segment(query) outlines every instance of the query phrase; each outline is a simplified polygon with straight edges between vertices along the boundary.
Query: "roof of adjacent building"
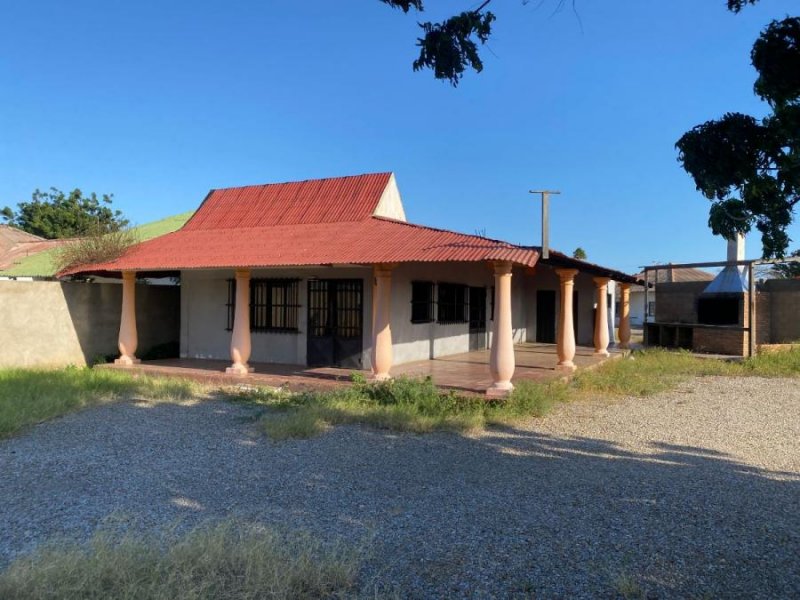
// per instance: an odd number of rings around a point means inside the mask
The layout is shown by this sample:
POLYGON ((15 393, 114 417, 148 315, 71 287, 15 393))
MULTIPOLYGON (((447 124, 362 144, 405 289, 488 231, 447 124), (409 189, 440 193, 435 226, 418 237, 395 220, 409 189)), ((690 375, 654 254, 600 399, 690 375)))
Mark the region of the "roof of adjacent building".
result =
MULTIPOLYGON (((393 174, 377 173, 364 175, 212 190, 190 220, 179 230, 132 247, 119 259, 67 271, 61 275, 111 274, 130 269, 146 273, 161 273, 192 269, 239 268, 427 262, 458 262, 507 261, 532 268, 540 258, 540 248, 407 223, 393 174)), ((585 270, 598 270, 615 279, 634 282, 630 276, 555 253, 554 258, 585 270)))
MULTIPOLYGON (((21 235, 14 238, 28 240, 17 244, 11 250, 4 250, 0 241, 0 276, 7 277, 33 277, 44 278, 55 277, 57 270, 56 254, 60 246, 73 240, 66 239, 47 240, 12 227, 0 226, 0 240, 8 228, 21 235)), ((191 211, 140 225, 133 228, 134 234, 138 240, 144 241, 173 231, 183 226, 194 212, 191 211)))
MULTIPOLYGON (((712 281, 715 277, 715 274, 695 268, 688 267, 684 268, 666 268, 655 271, 650 271, 648 275, 648 281, 651 283, 667 283, 712 281)), ((636 275, 637 278, 644 280, 644 271, 636 275)))

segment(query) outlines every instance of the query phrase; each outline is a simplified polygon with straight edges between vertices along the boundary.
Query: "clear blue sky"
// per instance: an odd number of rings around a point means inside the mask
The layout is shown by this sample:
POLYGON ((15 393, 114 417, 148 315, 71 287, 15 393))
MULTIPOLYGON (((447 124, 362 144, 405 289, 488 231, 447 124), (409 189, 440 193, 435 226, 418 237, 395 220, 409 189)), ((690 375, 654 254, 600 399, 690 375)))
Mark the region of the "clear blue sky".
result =
MULTIPOLYGON (((389 170, 395 171, 410 221, 531 244, 540 242, 539 208, 527 189, 549 187, 564 192, 553 204, 551 245, 566 252, 582 245, 592 260, 631 272, 650 262, 724 259, 725 244, 706 227, 708 205, 676 162, 675 141, 690 127, 733 110, 762 115, 766 107, 751 93, 754 72, 748 61, 751 44, 768 21, 797 9, 796 0, 765 0, 735 16, 725 10, 724 0, 577 0, 580 21, 568 8, 553 15, 557 0, 494 0, 492 7, 498 18, 481 75, 469 74, 457 90, 435 80, 429 72, 412 73, 418 18, 392 10, 375 0, 313 1, 31 1, 5 2, 0 13, 0 207, 28 199, 34 187, 115 193, 115 203, 137 224, 195 208, 210 188, 389 170)), ((430 0, 426 18, 435 19, 472 4, 450 0, 430 0)), ((761 253, 758 234, 749 236, 748 257, 761 253)), ((800 229, 796 224, 790 233, 800 245, 800 229)))

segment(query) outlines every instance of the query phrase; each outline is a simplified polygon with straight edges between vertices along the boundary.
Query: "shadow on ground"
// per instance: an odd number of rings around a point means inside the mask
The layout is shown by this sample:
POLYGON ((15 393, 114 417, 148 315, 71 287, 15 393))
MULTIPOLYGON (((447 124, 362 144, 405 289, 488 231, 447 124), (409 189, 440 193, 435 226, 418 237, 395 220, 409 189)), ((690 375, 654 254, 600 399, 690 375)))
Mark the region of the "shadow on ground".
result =
POLYGON ((0 565, 55 534, 82 539, 111 516, 117 527, 155 527, 180 521, 188 525, 233 514, 266 523, 309 530, 326 539, 374 540, 360 580, 371 589, 401 590, 404 597, 616 597, 626 580, 645 596, 663 598, 800 597, 800 478, 797 474, 757 468, 702 446, 653 442, 647 451, 637 452, 603 439, 555 436, 520 428, 499 428, 477 437, 443 434, 416 436, 344 426, 313 440, 273 443, 256 430, 251 407, 207 401, 192 405, 123 403, 93 409, 40 426, 20 437, 0 442, 0 565))

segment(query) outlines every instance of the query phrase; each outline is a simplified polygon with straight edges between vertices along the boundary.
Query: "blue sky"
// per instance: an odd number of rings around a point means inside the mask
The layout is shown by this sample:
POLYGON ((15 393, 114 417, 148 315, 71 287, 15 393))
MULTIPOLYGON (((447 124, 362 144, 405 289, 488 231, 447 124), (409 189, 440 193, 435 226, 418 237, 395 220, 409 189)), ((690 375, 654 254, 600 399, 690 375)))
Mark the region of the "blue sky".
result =
MULTIPOLYGON (((690 127, 733 110, 762 115, 766 108, 752 93, 754 72, 748 61, 751 44, 768 21, 796 9, 795 0, 765 0, 735 16, 724 9, 724 0, 577 0, 579 20, 569 8, 553 14, 558 0, 493 0, 497 21, 481 75, 468 74, 458 90, 412 70, 418 17, 391 10, 376 0, 312 1, 44 1, 6 2, 0 10, 0 207, 28 199, 34 187, 115 193, 115 204, 137 224, 195 208, 210 188, 389 170, 396 173, 410 221, 529 244, 540 243, 539 204, 526 190, 545 187, 563 191, 552 206, 551 245, 566 252, 582 245, 592 260, 633 273, 642 264, 724 259, 726 245, 706 228, 708 204, 676 161, 675 142, 690 127)), ((427 19, 435 20, 472 4, 465 2, 428 0, 427 19)), ((749 236, 748 257, 761 253, 758 234, 749 236)), ((800 247, 800 226, 789 231, 800 247)))

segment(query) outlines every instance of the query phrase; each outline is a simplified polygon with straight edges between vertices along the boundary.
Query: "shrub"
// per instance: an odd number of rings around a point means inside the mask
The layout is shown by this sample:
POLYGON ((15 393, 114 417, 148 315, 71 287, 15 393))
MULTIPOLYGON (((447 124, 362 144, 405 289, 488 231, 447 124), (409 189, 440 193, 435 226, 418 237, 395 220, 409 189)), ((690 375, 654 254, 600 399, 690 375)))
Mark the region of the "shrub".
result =
POLYGON ((127 249, 138 242, 137 234, 132 229, 122 229, 106 233, 98 230, 86 236, 63 245, 56 249, 54 259, 58 272, 91 264, 107 262, 117 259, 124 254, 127 249))

